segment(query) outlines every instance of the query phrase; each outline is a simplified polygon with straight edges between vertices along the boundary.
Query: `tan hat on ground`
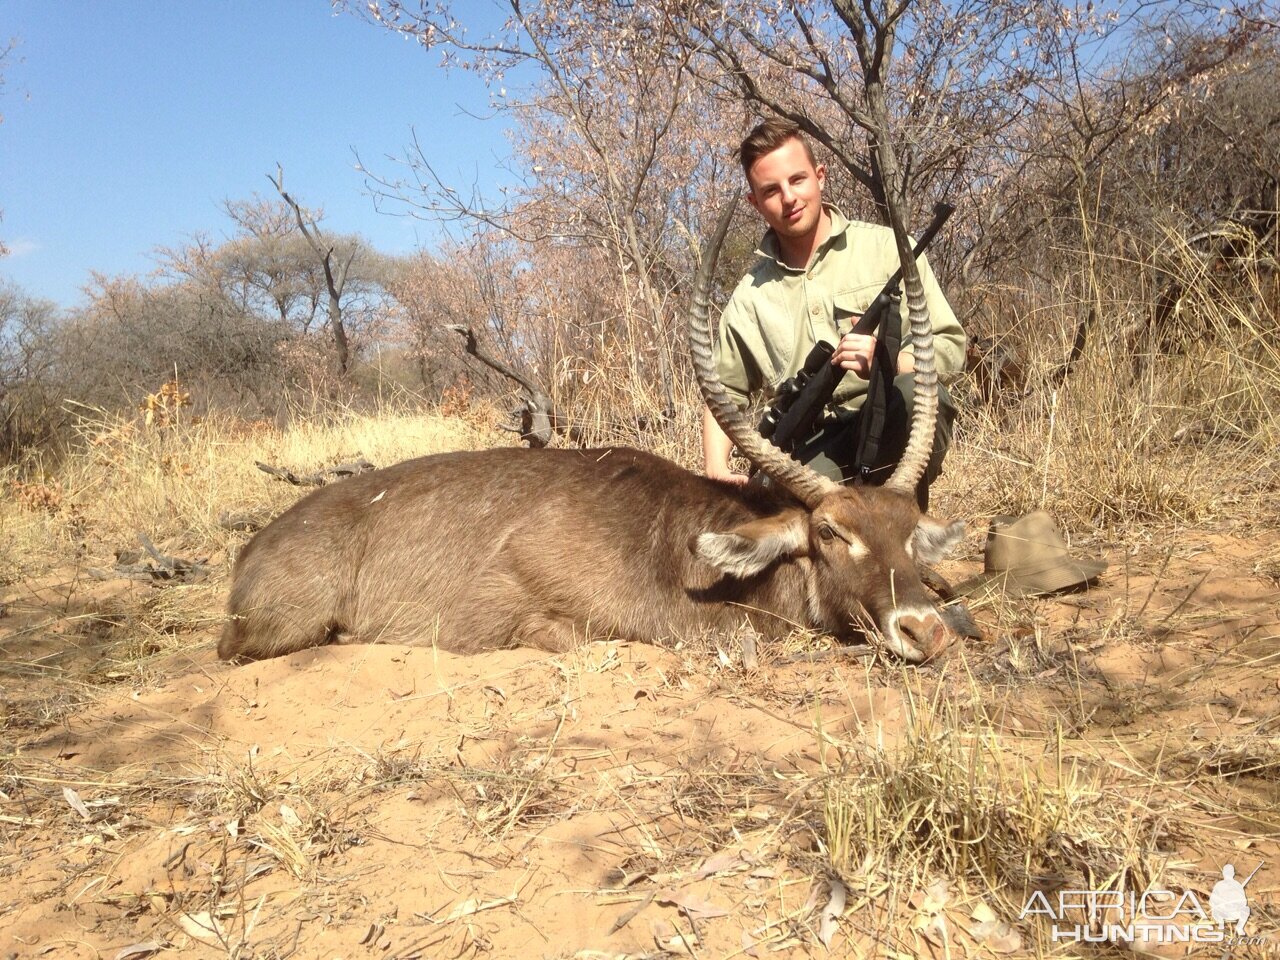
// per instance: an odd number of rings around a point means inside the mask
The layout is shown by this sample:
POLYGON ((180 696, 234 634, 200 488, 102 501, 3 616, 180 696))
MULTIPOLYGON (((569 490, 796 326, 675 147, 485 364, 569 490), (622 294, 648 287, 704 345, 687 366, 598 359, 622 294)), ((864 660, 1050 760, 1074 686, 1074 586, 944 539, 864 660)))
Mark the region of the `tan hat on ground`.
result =
POLYGON ((1108 567, 1104 561, 1074 559, 1069 555, 1066 543, 1049 515, 1043 511, 1037 511, 1023 517, 997 516, 992 519, 984 553, 984 574, 955 586, 955 594, 970 595, 1003 593, 1012 596, 1031 596, 1047 594, 1088 584, 1108 567))

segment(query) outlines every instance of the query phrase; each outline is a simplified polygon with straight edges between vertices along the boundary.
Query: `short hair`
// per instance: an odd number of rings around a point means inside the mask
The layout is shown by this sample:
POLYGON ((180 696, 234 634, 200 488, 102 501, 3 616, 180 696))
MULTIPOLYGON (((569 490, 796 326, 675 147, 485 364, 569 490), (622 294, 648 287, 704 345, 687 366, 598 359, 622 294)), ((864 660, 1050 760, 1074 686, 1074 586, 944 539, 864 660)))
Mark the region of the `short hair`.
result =
POLYGON ((816 161, 809 143, 803 135, 799 125, 789 120, 775 117, 765 120, 754 127, 741 142, 737 152, 744 174, 749 178, 749 171, 753 164, 763 156, 777 149, 792 139, 798 140, 804 148, 810 162, 816 166, 816 161))

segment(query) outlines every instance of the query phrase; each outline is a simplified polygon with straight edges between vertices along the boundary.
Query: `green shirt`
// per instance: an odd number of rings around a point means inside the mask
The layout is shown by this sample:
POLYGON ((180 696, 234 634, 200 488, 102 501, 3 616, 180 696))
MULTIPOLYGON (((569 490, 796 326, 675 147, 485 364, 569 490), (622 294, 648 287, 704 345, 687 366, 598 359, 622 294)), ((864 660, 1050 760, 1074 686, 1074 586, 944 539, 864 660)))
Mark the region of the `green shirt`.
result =
MULTIPOLYGON (((865 310, 899 266, 898 252, 891 228, 847 220, 836 208, 827 206, 831 219, 831 234, 816 251, 808 269, 792 268, 783 263, 775 234, 767 232, 758 251, 759 259, 738 285, 721 316, 716 365, 725 390, 741 405, 746 405, 751 395, 762 392, 770 399, 783 381, 795 375, 819 338, 834 345, 865 310)), ((924 255, 917 260, 934 333, 937 374, 944 380, 963 370, 965 336, 924 255)), ((837 387, 832 404, 854 409, 862 404, 869 383, 848 371, 837 387)), ((905 296, 901 306, 902 351, 912 352, 905 296)))

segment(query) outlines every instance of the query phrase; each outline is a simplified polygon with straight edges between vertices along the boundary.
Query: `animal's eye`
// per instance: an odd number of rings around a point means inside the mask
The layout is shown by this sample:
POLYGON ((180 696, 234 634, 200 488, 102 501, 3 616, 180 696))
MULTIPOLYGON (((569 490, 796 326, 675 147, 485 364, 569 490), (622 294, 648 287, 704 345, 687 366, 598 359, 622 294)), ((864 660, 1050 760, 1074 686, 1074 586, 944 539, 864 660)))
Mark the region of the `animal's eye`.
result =
POLYGON ((819 536, 823 542, 831 542, 835 536, 834 531, 828 526, 824 525, 819 528, 819 536))

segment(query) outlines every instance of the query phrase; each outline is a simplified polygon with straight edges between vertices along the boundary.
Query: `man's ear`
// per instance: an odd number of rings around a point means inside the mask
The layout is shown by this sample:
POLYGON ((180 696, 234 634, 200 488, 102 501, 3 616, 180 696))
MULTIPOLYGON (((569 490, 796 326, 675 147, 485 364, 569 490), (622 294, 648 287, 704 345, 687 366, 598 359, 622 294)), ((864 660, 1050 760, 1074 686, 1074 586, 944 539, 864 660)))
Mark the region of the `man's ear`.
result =
POLYGON ((705 532, 696 537, 694 551, 697 556, 725 576, 740 578, 750 577, 760 572, 782 556, 802 556, 808 552, 808 513, 801 510, 791 510, 777 516, 750 521, 725 532, 705 532))
POLYGON ((746 193, 746 199, 753 208, 758 211, 759 209, 759 205, 757 199, 754 194, 754 190, 749 187, 746 193))
POLYGON ((964 523, 960 521, 944 523, 923 515, 913 534, 912 543, 914 558, 918 563, 928 566, 941 561, 963 538, 965 531, 964 523))

